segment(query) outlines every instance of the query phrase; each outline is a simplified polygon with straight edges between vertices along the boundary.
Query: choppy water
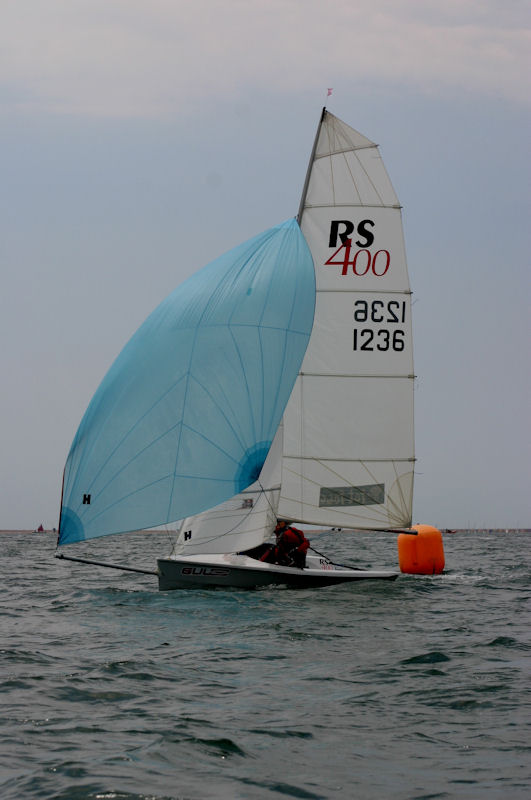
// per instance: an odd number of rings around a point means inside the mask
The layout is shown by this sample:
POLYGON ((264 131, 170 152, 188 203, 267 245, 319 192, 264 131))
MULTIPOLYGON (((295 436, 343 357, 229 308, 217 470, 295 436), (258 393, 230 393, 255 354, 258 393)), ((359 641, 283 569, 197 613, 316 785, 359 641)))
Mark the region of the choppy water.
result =
MULTIPOLYGON (((156 578, 56 561, 53 535, 7 534, 0 535, 2 592, 0 796, 6 800, 45 798, 96 800, 278 798, 344 798, 410 800, 442 798, 529 798, 531 778, 530 662, 531 535, 456 534, 444 537, 447 571, 439 577, 402 577, 395 583, 347 585, 316 590, 202 591, 157 592, 156 578)), ((345 561, 356 551, 359 565, 396 566, 395 537, 385 534, 322 536, 315 546, 345 561)), ((101 540, 90 552, 110 560, 139 559, 148 570, 169 548, 165 533, 101 540)))

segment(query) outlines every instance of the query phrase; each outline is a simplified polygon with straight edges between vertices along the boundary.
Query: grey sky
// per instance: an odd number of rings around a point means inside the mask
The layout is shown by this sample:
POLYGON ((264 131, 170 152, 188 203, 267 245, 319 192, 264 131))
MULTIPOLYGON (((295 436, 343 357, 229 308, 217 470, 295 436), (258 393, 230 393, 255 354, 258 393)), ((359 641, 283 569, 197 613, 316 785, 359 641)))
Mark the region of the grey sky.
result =
POLYGON ((0 528, 57 525, 62 471, 71 440, 94 390, 122 346, 155 305, 189 274, 235 244, 295 214, 321 106, 326 103, 331 111, 378 144, 402 205, 414 306, 417 471, 414 520, 446 526, 531 526, 529 428, 529 100, 530 6, 529 2, 365 0, 354 2, 198 0, 194 3, 129 0, 35 0, 31 2, 3 2, 0 27, 1 293, 0 528))

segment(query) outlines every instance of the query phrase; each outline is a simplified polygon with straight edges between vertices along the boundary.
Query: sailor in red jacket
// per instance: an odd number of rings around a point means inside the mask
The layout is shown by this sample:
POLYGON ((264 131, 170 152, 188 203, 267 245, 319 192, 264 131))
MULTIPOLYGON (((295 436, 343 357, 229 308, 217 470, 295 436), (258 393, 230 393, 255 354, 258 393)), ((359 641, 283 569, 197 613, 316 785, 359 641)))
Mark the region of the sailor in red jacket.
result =
POLYGON ((275 530, 276 540, 276 545, 269 548, 259 560, 286 566, 291 566, 300 568, 304 568, 306 561, 306 554, 309 547, 309 542, 302 531, 292 526, 285 520, 278 520, 275 530))

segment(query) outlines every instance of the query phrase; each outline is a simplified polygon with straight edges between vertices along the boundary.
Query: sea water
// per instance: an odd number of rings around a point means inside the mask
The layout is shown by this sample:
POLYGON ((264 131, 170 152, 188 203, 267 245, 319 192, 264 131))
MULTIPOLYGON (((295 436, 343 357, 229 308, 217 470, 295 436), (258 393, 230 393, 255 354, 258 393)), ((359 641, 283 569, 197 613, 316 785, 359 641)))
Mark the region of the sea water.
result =
MULTIPOLYGON (((442 798, 528 800, 531 790, 531 613, 531 535, 463 532, 444 536, 447 567, 442 576, 400 576, 396 583, 372 582, 310 590, 187 590, 159 593, 155 577, 54 560, 53 534, 7 533, 0 534, 2 595, 0 796, 5 800, 40 798, 109 800, 345 798, 411 800, 442 798)), ((312 544, 340 561, 368 567, 396 567, 397 558, 394 534, 323 534, 312 544)), ((171 546, 165 533, 113 537, 84 547, 86 555, 154 569, 157 555, 167 555, 171 546)), ((83 552, 71 546, 69 555, 83 552)))

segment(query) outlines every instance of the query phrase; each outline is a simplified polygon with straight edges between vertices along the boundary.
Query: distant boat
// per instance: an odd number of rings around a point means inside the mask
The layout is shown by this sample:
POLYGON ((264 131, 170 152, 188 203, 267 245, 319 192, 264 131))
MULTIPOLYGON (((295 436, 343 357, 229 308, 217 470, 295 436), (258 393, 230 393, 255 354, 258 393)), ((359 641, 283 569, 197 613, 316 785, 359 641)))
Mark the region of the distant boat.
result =
POLYGON ((37 528, 32 532, 36 533, 39 532, 44 532, 45 529, 44 529, 42 524, 40 524, 38 528, 37 528))
POLYGON ((312 550, 303 569, 258 561, 279 519, 335 529, 389 530, 411 526, 414 454, 413 429, 413 370, 410 293, 399 204, 376 145, 323 108, 297 217, 273 228, 228 252, 188 279, 151 314, 117 358, 93 398, 78 429, 65 466, 58 545, 182 521, 172 555, 157 560, 159 588, 271 585, 320 586, 363 579, 395 579, 398 573, 387 570, 360 570, 340 565, 312 550))

